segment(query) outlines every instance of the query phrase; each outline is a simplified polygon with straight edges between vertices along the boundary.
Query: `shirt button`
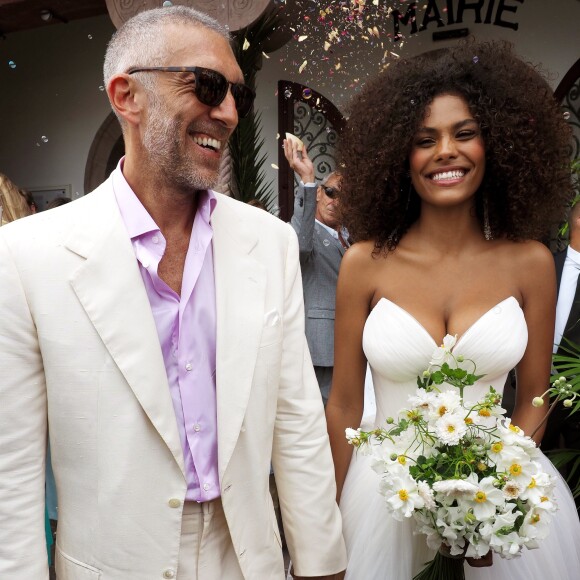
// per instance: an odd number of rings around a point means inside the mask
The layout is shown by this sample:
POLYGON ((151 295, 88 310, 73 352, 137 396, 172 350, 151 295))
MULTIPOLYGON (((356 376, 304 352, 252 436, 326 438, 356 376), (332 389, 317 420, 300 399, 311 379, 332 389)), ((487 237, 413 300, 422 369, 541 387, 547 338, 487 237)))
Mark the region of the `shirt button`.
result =
POLYGON ((143 262, 142 265, 143 268, 147 269, 149 267, 149 263, 147 262, 143 262))
POLYGON ((152 241, 154 244, 158 244, 159 242, 159 238, 158 236, 154 236, 152 239, 152 241))
POLYGON ((181 502, 180 500, 176 498, 171 498, 168 503, 169 507, 174 508, 178 508, 181 506, 181 502))
POLYGON ((191 363, 187 363, 185 366, 185 368, 187 371, 191 371, 192 369, 193 368, 191 363))
POLYGON ((174 570, 170 569, 166 569, 163 573, 163 578, 168 579, 172 579, 175 577, 175 573, 174 570))
POLYGON ((206 483, 204 485, 203 483, 203 488, 206 492, 207 491, 210 489, 210 484, 206 483))
POLYGON ((199 432, 201 430, 201 426, 199 424, 195 424, 194 427, 194 431, 199 432))

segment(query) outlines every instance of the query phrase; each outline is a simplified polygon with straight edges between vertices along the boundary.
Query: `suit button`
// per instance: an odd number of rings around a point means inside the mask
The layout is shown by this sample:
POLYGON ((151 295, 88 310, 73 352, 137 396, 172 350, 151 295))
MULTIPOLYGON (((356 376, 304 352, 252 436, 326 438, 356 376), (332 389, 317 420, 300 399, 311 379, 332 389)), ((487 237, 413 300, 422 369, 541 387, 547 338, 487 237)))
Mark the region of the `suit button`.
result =
POLYGON ((173 579, 175 576, 175 571, 172 569, 166 569, 163 573, 163 578, 168 579, 173 579))
POLYGON ((181 502, 180 500, 176 498, 171 498, 168 503, 169 507, 174 508, 178 508, 181 506, 181 502))

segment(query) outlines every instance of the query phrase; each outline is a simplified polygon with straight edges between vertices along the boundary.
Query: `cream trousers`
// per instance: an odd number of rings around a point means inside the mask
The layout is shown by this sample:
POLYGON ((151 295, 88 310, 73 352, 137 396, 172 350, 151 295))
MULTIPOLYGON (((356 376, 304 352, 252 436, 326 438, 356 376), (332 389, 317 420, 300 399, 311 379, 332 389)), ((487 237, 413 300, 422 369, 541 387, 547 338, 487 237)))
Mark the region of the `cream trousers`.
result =
POLYGON ((177 580, 244 580, 232 542, 220 498, 211 502, 201 503, 187 501, 184 505, 177 580))

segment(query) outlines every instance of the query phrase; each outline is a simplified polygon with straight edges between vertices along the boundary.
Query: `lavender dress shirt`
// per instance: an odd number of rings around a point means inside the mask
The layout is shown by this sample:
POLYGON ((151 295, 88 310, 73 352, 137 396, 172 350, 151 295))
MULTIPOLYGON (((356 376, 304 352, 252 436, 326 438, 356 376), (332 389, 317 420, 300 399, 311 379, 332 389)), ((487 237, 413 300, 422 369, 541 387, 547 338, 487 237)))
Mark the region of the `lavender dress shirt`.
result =
POLYGON ((217 454, 216 379, 216 313, 212 242, 211 214, 217 202, 215 195, 211 190, 198 192, 198 206, 192 230, 184 268, 181 295, 174 292, 158 275, 158 266, 166 248, 166 240, 150 215, 132 190, 122 174, 123 159, 112 175, 113 187, 122 218, 129 234, 154 317, 164 361, 184 457, 187 490, 185 499, 200 502, 210 501, 220 496, 217 454))

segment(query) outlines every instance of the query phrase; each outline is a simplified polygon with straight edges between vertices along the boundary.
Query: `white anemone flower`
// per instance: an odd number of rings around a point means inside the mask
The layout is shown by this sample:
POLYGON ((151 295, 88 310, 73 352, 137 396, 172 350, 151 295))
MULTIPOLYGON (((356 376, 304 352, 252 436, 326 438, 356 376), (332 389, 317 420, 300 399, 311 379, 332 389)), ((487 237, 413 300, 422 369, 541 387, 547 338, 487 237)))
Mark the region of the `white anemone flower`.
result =
POLYGON ((452 413, 459 409, 463 411, 461 407, 461 399, 456 390, 446 390, 436 395, 434 402, 429 412, 430 419, 437 421, 447 413, 452 413))
MULTIPOLYGON (((495 479, 492 475, 484 478, 480 481, 470 481, 477 486, 477 491, 469 498, 468 503, 473 510, 473 514, 478 520, 482 522, 487 520, 494 516, 498 507, 501 508, 505 503, 505 497, 501 490, 494 486, 495 479)), ((477 476, 473 473, 467 480, 473 479, 477 480, 477 476)))
POLYGON ((437 400, 437 394, 433 392, 422 389, 418 389, 416 393, 408 398, 408 402, 411 408, 418 410, 421 414, 425 414, 429 412, 435 405, 437 400))
POLYGON ((525 516, 524 521, 520 530, 520 534, 531 540, 537 541, 542 540, 548 535, 550 528, 551 517, 546 511, 533 508, 525 516))
POLYGON ((436 348, 433 353, 431 358, 430 365, 441 365, 449 360, 451 353, 452 348, 454 347, 457 341, 457 335, 452 336, 448 334, 444 337, 442 345, 436 348))
POLYGON ((530 460, 529 456, 525 451, 514 446, 508 449, 497 458, 496 467, 498 471, 504 471, 510 479, 517 481, 522 486, 522 491, 530 483, 532 479, 540 470, 539 464, 530 460))
POLYGON ((509 479, 505 484, 502 491, 504 495, 507 500, 513 500, 519 498, 523 490, 523 485, 512 479, 509 479))
POLYGON ((529 484, 523 490, 520 495, 520 499, 529 501, 533 505, 537 505, 549 501, 549 495, 554 486, 554 478, 548 474, 542 471, 538 471, 532 478, 529 484))
POLYGON ((418 492, 417 484, 404 470, 397 470, 397 472, 389 477, 388 481, 382 486, 380 491, 385 495, 386 502, 391 511, 394 518, 401 521, 412 516, 415 509, 420 509, 424 507, 424 502, 418 492))
POLYGON ((507 445, 517 445, 527 450, 533 456, 537 454, 537 450, 534 452, 536 445, 534 441, 529 437, 525 435, 522 429, 512 424, 510 418, 504 418, 497 421, 497 429, 502 441, 507 445))
POLYGON ((462 415, 458 413, 445 413, 435 424, 435 431, 437 436, 442 443, 449 445, 457 445, 461 439, 467 432, 467 426, 462 415))

